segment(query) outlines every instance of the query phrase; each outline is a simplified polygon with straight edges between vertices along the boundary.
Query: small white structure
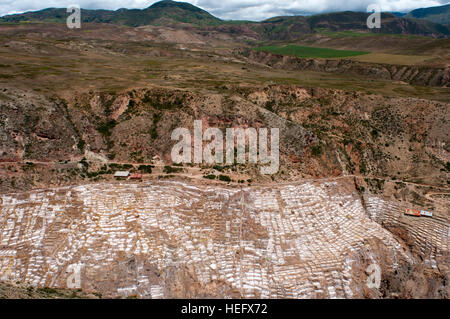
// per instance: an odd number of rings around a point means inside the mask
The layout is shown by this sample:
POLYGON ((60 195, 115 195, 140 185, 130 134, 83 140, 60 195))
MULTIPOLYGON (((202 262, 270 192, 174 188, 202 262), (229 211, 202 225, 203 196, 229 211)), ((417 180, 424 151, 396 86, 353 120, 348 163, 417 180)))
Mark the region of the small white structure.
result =
POLYGON ((114 177, 119 178, 125 178, 129 177, 130 173, 129 171, 116 171, 114 175, 114 177))
POLYGON ((430 212, 426 211, 424 211, 422 210, 421 213, 422 216, 431 217, 434 215, 430 212))

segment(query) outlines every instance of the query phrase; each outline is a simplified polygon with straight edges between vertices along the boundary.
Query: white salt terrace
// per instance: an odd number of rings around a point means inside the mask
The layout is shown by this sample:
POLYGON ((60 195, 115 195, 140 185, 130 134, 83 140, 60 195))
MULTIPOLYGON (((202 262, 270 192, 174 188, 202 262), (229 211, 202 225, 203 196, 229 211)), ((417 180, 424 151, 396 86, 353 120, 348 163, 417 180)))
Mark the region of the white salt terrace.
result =
POLYGON ((176 182, 124 183, 97 184, 1 195, 0 232, 0 280, 27 282, 34 286, 67 287, 70 265, 81 264, 81 289, 100 292, 105 296, 125 296, 133 294, 149 298, 180 297, 187 296, 190 287, 180 288, 179 278, 188 277, 200 287, 211 287, 211 284, 222 285, 230 296, 270 298, 312 298, 316 297, 345 298, 354 296, 357 283, 353 278, 352 267, 365 245, 372 239, 382 242, 392 254, 413 262, 410 254, 381 223, 401 224, 408 227, 420 253, 432 269, 437 266, 436 258, 448 255, 449 226, 446 220, 405 218, 399 205, 372 196, 365 198, 367 210, 363 207, 361 199, 351 186, 352 182, 307 182, 296 185, 269 187, 235 188, 197 186, 176 182))

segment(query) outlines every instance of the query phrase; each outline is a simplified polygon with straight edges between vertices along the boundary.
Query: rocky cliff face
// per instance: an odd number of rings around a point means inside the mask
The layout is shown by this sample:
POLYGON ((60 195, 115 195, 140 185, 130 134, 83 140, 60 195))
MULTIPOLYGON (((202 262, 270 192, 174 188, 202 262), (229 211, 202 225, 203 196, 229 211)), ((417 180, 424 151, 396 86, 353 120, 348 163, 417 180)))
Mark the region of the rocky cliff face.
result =
POLYGON ((61 100, 55 99, 49 99, 34 92, 11 89, 3 89, 0 96, 0 134, 2 143, 0 145, 0 157, 2 162, 8 162, 21 161, 27 159, 32 159, 38 161, 57 161, 63 159, 69 159, 77 154, 77 145, 80 141, 77 129, 71 121, 67 108, 61 100))

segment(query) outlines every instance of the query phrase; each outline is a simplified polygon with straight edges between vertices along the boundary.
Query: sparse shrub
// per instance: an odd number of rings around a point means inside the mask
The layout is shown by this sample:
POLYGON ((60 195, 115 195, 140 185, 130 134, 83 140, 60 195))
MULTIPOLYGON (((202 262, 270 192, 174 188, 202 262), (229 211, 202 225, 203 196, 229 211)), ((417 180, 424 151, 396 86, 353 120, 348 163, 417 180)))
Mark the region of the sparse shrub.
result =
POLYGON ((115 171, 118 170, 129 170, 135 167, 131 164, 124 164, 110 163, 109 165, 110 169, 115 171))
POLYGON ((89 163, 87 162, 85 157, 84 157, 78 162, 83 165, 84 169, 87 170, 89 166, 89 163))
POLYGON ((361 161, 360 164, 360 172, 361 174, 365 174, 367 171, 367 167, 365 161, 361 161))
POLYGON ((314 145, 311 149, 312 155, 318 157, 316 156, 320 156, 323 152, 322 147, 319 145, 315 146, 314 145))
POLYGON ((151 174, 152 172, 152 168, 154 168, 154 166, 152 165, 140 165, 137 169, 143 173, 151 174))
POLYGON ((153 121, 152 126, 150 129, 149 133, 152 139, 156 139, 158 136, 157 129, 157 125, 160 119, 162 114, 160 113, 157 113, 153 114, 153 121))
POLYGON ((40 293, 41 292, 48 294, 58 294, 58 291, 52 288, 48 287, 43 287, 45 288, 39 288, 37 289, 40 293))
POLYGON ((229 176, 225 175, 219 175, 219 180, 222 181, 227 182, 231 182, 231 178, 229 176))
POLYGON ((377 129, 373 129, 371 132, 372 137, 375 138, 379 137, 379 133, 377 129))
POLYGON ((266 102, 265 107, 265 108, 271 112, 274 112, 275 101, 273 100, 271 101, 266 102))
POLYGON ((102 123, 97 126, 97 130, 103 135, 107 137, 111 136, 112 132, 111 131, 117 124, 118 123, 114 120, 110 120, 110 121, 102 123))
POLYGON ((22 166, 22 169, 25 171, 29 170, 34 168, 35 164, 31 162, 26 162, 25 165, 22 166))
POLYGON ((183 169, 179 167, 165 166, 164 167, 163 172, 167 174, 176 173, 182 172, 183 169))

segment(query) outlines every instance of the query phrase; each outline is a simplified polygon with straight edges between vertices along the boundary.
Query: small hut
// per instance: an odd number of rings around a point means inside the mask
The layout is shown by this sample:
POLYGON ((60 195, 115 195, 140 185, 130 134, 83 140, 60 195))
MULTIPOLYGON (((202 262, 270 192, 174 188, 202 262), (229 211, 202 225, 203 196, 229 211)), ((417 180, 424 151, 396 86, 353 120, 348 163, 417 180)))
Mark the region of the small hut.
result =
POLYGON ((125 179, 129 177, 130 173, 129 171, 116 171, 114 175, 115 178, 120 179, 125 179))

